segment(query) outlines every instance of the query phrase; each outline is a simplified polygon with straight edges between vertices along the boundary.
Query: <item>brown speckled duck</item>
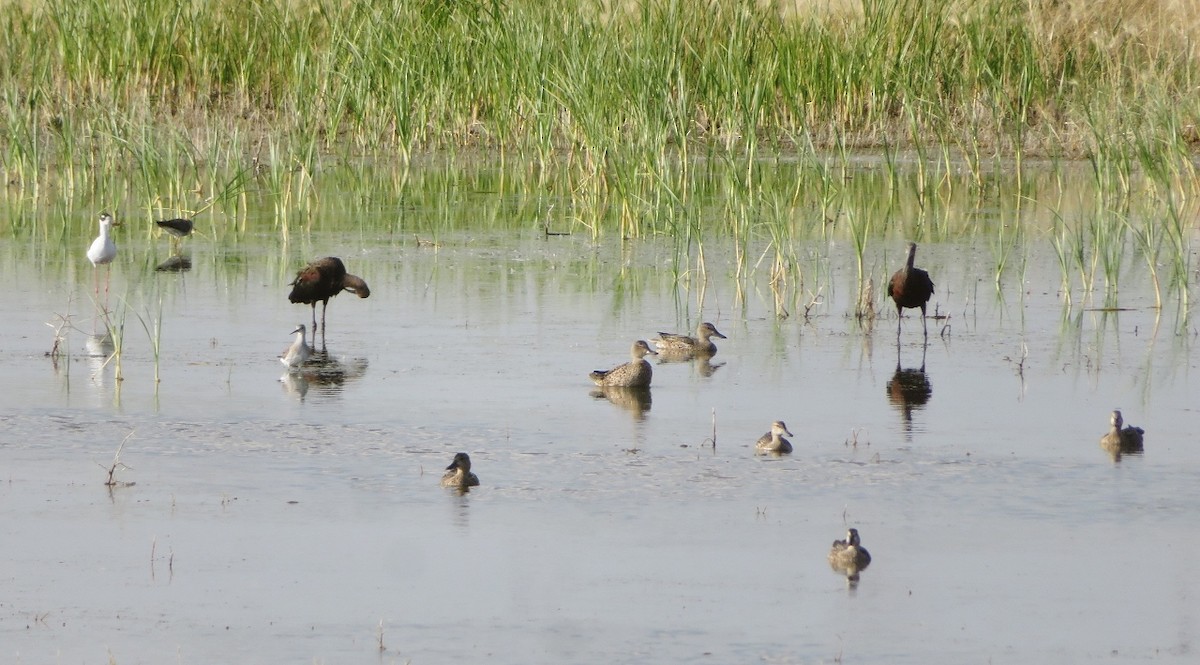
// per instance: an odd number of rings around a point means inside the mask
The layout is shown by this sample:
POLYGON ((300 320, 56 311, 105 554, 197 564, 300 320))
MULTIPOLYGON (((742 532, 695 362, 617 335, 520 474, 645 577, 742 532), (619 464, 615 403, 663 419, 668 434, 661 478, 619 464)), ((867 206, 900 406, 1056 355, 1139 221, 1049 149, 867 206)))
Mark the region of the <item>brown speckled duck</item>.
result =
POLYGON ((782 435, 794 436, 787 428, 783 421, 775 421, 771 426, 770 431, 762 436, 758 439, 755 446, 756 452, 761 453, 788 454, 792 452, 794 446, 782 435))
POLYGON ((657 355, 644 340, 638 340, 631 347, 631 361, 618 366, 610 370, 594 370, 589 375, 595 384, 602 387, 649 387, 652 376, 652 368, 649 362, 645 359, 645 355, 657 355))
POLYGON ((696 337, 678 334, 659 332, 659 337, 654 340, 659 351, 665 354, 676 355, 688 354, 692 355, 709 356, 716 354, 718 347, 711 341, 712 337, 726 339, 726 336, 719 332, 711 322, 704 322, 697 328, 696 337))

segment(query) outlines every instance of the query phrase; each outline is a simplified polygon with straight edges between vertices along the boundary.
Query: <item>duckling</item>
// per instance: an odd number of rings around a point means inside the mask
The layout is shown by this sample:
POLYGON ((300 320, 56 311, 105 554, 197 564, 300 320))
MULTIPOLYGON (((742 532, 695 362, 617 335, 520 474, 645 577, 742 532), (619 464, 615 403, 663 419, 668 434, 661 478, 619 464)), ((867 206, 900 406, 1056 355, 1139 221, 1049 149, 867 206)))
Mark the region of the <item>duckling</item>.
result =
POLYGON ((442 486, 447 487, 463 488, 476 486, 480 484, 478 477, 471 470, 471 462, 467 453, 459 452, 454 457, 450 465, 446 467, 446 471, 442 477, 441 482, 442 486))
POLYGON ((652 376, 652 368, 650 364, 643 356, 650 355, 657 355, 644 340, 638 340, 631 347, 632 360, 609 370, 594 370, 589 375, 595 384, 602 387, 649 387, 652 376))
POLYGON ((837 571, 846 573, 851 579, 857 579, 857 572, 868 567, 871 561, 871 557, 868 551, 862 547, 858 531, 854 528, 849 528, 847 534, 846 540, 835 540, 828 555, 828 560, 832 568, 837 571))
POLYGON ((703 322, 697 329, 696 337, 673 333, 659 332, 659 337, 654 340, 657 348, 664 353, 681 355, 688 354, 711 356, 716 354, 717 348, 710 338, 715 337, 726 340, 726 336, 719 332, 711 322, 703 322))
POLYGON ((312 354, 312 349, 308 345, 306 339, 306 325, 300 324, 291 332, 297 336, 295 340, 292 344, 279 358, 282 363, 291 370, 299 367, 309 360, 312 354))
POLYGON ((793 452, 793 445, 782 435, 794 436, 787 428, 783 421, 776 421, 772 423, 770 431, 759 438, 756 443, 755 447, 757 453, 764 453, 787 454, 793 452))
POLYGON ((1122 429, 1123 419, 1120 410, 1114 410, 1110 418, 1111 430, 1100 439, 1100 446, 1111 454, 1130 453, 1139 453, 1143 451, 1143 437, 1144 431, 1141 427, 1127 426, 1122 429))

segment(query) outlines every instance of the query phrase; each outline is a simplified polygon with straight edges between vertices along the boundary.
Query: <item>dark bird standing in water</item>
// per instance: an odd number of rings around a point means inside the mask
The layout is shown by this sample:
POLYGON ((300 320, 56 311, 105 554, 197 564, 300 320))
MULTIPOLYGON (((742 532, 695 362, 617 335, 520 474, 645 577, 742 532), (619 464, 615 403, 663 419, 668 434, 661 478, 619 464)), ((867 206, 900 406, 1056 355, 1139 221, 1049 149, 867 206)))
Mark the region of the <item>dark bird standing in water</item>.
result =
POLYGON ((896 304, 898 316, 897 337, 899 341, 901 327, 900 322, 903 308, 920 308, 925 338, 928 337, 927 325, 925 317, 927 304, 934 291, 934 285, 927 271, 914 267, 916 244, 911 242, 908 245, 908 251, 905 266, 893 274, 888 286, 888 295, 896 304))
POLYGON ((323 336, 326 331, 325 316, 328 300, 343 290, 349 291, 361 298, 369 298, 370 292, 367 284, 359 277, 348 273, 342 261, 336 257, 325 257, 314 261, 298 272, 292 284, 293 288, 289 296, 290 302, 311 304, 313 312, 313 331, 315 337, 316 332, 315 305, 319 301, 323 306, 320 330, 323 336))
POLYGON ((175 219, 159 220, 154 223, 172 236, 178 238, 182 238, 191 234, 194 228, 193 220, 189 219, 177 218, 175 219))

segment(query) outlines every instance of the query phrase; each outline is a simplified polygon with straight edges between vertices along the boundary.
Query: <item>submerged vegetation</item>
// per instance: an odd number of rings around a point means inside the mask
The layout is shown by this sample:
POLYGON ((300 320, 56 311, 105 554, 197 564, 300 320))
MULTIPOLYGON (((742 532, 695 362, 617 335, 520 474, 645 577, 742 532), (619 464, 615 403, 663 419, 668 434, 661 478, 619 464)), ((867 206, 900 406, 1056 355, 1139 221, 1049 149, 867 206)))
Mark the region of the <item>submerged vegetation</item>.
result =
POLYGON ((87 222, 77 209, 118 208, 147 217, 207 214, 212 241, 225 243, 247 233, 247 218, 268 217, 284 239, 311 226, 332 197, 345 206, 394 206, 400 232, 414 205, 438 205, 459 195, 445 183, 499 171, 489 190, 510 197, 509 225, 624 237, 671 235, 703 275, 705 242, 734 242, 738 277, 760 268, 775 289, 796 294, 820 292, 805 280, 795 240, 830 233, 854 244, 861 267, 867 244, 894 230, 919 241, 979 219, 946 220, 965 197, 978 210, 1003 210, 1004 223, 963 230, 989 238, 996 277, 1020 264, 1011 251, 1036 231, 1053 241, 1067 288, 1112 288, 1123 265, 1145 264, 1158 285, 1187 289, 1195 204, 1200 19, 1175 0, 926 0, 656 2, 495 0, 186 2, 45 0, 0 2, 0 207, 0 231, 55 243, 84 234, 87 222), (1095 202, 1063 208, 1071 192, 1023 184, 1033 159, 1039 172, 1062 175, 1076 159, 1090 166, 1095 202), (866 197, 851 182, 865 171, 885 181, 866 197), (1029 209, 1049 210, 1055 223, 1028 230, 1029 209), (1015 190, 997 188, 1014 173, 1015 190))

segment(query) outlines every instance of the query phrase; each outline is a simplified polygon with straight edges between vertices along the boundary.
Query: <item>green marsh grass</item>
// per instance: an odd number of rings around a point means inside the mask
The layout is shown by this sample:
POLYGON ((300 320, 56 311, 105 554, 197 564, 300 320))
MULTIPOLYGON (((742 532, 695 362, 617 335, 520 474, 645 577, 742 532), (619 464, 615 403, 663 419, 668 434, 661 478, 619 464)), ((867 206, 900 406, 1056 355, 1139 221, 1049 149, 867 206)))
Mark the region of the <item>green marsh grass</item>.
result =
POLYGON ((1116 2, 987 0, 978 3, 868 0, 844 10, 778 11, 769 3, 715 2, 702 11, 681 0, 630 5, 589 0, 438 3, 348 2, 175 3, 159 0, 138 3, 50 0, 43 3, 6 3, 0 10, 0 62, 7 62, 1 103, 8 130, 0 141, 4 169, 37 188, 50 171, 66 173, 70 189, 97 190, 106 173, 137 171, 191 181, 198 170, 235 171, 254 161, 301 175, 294 183, 272 174, 281 209, 306 206, 327 156, 388 166, 433 154, 457 156, 487 150, 567 169, 599 188, 597 206, 614 190, 622 233, 638 220, 634 204, 641 189, 621 176, 627 155, 644 164, 702 153, 704 144, 755 159, 767 152, 822 150, 869 149, 886 144, 916 152, 922 194, 928 160, 959 146, 977 180, 988 155, 1007 155, 1020 170, 1028 153, 1066 158, 1119 149, 1132 136, 1144 137, 1153 161, 1176 164, 1195 132, 1195 61, 1200 25, 1194 17, 1178 18, 1169 1, 1145 7, 1116 2))
POLYGON ((903 242, 991 238, 997 280, 1010 268, 1018 244, 1051 239, 1069 299, 1074 280, 1089 294, 1103 277, 1112 295, 1135 247, 1160 287, 1159 268, 1170 266, 1167 293, 1188 301, 1198 113, 1196 86, 1200 21, 1172 4, 1035 0, 950 1, 868 0, 843 8, 778 12, 772 3, 718 1, 697 12, 695 3, 533 2, 237 2, 188 3, 49 0, 0 6, 0 231, 48 247, 83 244, 99 211, 205 210, 204 227, 223 251, 266 228, 280 237, 280 264, 307 250, 313 233, 348 220, 377 220, 379 207, 396 211, 386 222, 358 222, 358 234, 440 237, 457 228, 518 229, 545 221, 540 212, 552 209, 555 231, 626 240, 671 236, 685 260, 681 274, 708 284, 713 249, 733 246, 738 283, 757 278, 791 289, 778 307, 794 307, 799 293, 822 293, 821 266, 797 259, 797 243, 852 242, 857 260, 859 294, 880 271, 870 258, 903 242), (1078 158, 1091 167, 1093 200, 1062 202, 1063 183, 1048 185, 1035 157, 1057 174, 1078 158), (1008 187, 1047 214, 1032 221, 1001 198, 1008 187), (981 221, 997 205, 1013 228, 981 221), (1171 191, 1165 211, 1146 202, 1171 191), (455 212, 464 200, 477 206, 471 215, 455 212))

